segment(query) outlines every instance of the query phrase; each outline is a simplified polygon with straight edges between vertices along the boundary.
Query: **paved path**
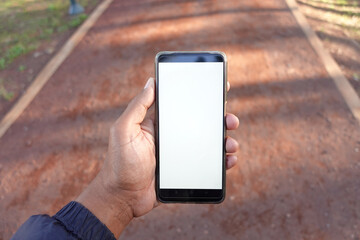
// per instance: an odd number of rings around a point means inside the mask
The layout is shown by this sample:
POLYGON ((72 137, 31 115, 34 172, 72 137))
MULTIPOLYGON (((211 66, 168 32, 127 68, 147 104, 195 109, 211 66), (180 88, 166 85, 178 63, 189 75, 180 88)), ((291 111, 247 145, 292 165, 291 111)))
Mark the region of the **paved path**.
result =
POLYGON ((163 205, 144 217, 134 220, 122 235, 122 239, 359 239, 360 225, 360 129, 333 83, 292 16, 283 0, 224 1, 204 0, 200 1, 128 0, 114 2, 21 116, 0 141, 0 239, 8 239, 18 226, 32 214, 41 213, 53 214, 66 203, 75 198, 96 174, 106 154, 108 129, 111 123, 120 115, 127 103, 142 87, 147 77, 154 74, 154 55, 161 50, 221 50, 227 54, 229 61, 228 77, 232 86, 228 101, 228 109, 240 117, 241 127, 232 135, 240 141, 239 165, 228 173, 227 197, 224 203, 219 205, 163 205))

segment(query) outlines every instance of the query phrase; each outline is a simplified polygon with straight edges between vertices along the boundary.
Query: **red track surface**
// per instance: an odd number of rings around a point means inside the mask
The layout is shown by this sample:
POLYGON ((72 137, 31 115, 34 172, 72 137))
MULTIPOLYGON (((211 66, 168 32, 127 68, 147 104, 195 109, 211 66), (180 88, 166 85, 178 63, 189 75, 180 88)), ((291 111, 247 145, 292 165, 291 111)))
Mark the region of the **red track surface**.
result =
POLYGON ((226 53, 229 61, 228 76, 232 88, 228 96, 228 111, 235 113, 240 119, 241 127, 232 135, 240 141, 239 165, 227 173, 227 197, 224 203, 217 205, 163 205, 144 217, 134 220, 122 235, 122 239, 359 239, 360 225, 360 129, 329 76, 298 26, 283 0, 252 1, 176 0, 170 1, 140 0, 136 1, 114 1, 77 48, 54 75, 36 98, 0 141, 0 238, 7 239, 30 215, 41 213, 53 214, 68 202, 74 199, 97 173, 106 155, 109 126, 121 113, 129 100, 142 88, 147 77, 154 75, 154 56, 160 50, 220 50, 226 53))

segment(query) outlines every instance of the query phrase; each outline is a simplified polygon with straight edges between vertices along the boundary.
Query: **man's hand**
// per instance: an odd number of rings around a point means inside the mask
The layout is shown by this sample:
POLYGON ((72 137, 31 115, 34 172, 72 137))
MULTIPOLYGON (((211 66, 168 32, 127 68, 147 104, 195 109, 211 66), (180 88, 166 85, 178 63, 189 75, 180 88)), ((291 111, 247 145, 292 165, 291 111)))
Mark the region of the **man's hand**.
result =
MULTIPOLYGON (((111 128, 110 133, 108 155, 103 167, 97 176, 93 181, 78 198, 77 201, 81 203, 100 219, 114 234, 117 239, 120 234, 133 217, 138 217, 144 215, 158 205, 155 192, 155 146, 154 111, 149 108, 153 105, 155 96, 154 83, 154 79, 150 78, 146 84, 144 89, 131 101, 126 109, 111 128)), ((226 141, 226 149, 227 155, 226 164, 227 170, 236 164, 237 158, 234 154, 237 150, 239 144, 233 139, 227 136, 226 141)), ((232 114, 226 114, 226 125, 228 130, 235 130, 239 124, 238 118, 232 114)), ((228 91, 230 87, 228 83, 228 91)))

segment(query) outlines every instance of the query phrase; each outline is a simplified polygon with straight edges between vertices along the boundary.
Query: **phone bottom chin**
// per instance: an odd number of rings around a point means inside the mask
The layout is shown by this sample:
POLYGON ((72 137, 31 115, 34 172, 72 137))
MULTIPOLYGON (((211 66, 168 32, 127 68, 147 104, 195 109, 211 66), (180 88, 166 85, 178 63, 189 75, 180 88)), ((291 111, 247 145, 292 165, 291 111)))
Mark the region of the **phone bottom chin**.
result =
POLYGON ((225 196, 225 191, 222 189, 160 189, 157 191, 158 201, 165 203, 220 203, 224 200, 225 196))
POLYGON ((190 203, 207 204, 218 204, 224 201, 224 198, 214 199, 208 199, 190 198, 186 199, 180 198, 182 199, 170 198, 160 198, 159 196, 158 200, 162 203, 190 203))

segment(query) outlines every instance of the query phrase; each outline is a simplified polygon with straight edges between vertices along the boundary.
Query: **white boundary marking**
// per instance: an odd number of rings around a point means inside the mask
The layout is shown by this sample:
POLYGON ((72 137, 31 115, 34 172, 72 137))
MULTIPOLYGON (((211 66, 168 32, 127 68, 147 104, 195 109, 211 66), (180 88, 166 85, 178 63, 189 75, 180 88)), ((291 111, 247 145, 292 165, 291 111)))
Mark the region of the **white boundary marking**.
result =
POLYGON ((78 44, 83 38, 88 31, 94 24, 101 15, 108 7, 113 0, 104 0, 98 6, 91 14, 89 17, 67 41, 64 45, 59 51, 46 65, 36 77, 35 79, 16 103, 3 118, 0 123, 0 139, 10 127, 22 113, 40 91, 54 73, 75 48, 78 44))
POLYGON ((291 11, 297 22, 300 26, 305 34, 308 40, 322 61, 328 73, 332 78, 337 88, 340 92, 346 103, 350 109, 352 113, 360 125, 360 101, 359 97, 354 89, 344 75, 338 65, 332 57, 324 48, 320 40, 310 26, 303 14, 299 11, 297 3, 293 0, 286 0, 287 4, 291 11))

